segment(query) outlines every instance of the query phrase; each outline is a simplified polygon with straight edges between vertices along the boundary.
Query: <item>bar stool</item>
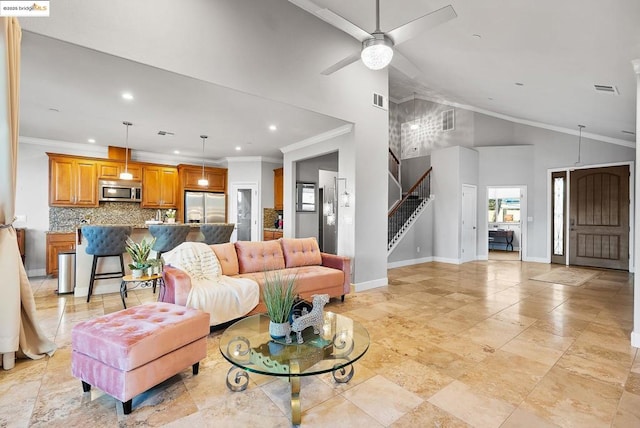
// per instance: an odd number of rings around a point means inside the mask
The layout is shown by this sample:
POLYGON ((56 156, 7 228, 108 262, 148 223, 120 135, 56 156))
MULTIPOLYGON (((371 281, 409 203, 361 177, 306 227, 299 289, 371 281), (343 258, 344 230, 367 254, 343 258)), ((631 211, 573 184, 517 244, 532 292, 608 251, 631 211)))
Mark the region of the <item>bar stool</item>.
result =
POLYGON ((93 255, 93 259, 87 302, 89 302, 91 297, 95 280, 118 278, 124 277, 125 273, 123 258, 123 254, 126 250, 126 240, 131 235, 132 229, 130 226, 83 226, 81 230, 83 235, 87 240, 88 244, 85 253, 93 255), (120 265, 120 271, 96 273, 97 262, 99 258, 105 258, 107 257, 119 257, 120 265))
POLYGON ((204 242, 209 245, 224 243, 230 242, 230 238, 236 224, 230 223, 232 224, 204 224, 200 226, 200 230, 204 237, 204 242))
POLYGON ((162 253, 167 252, 186 241, 186 238, 191 229, 190 225, 149 225, 148 228, 150 234, 156 239, 152 249, 157 252, 157 259, 160 259, 162 253))

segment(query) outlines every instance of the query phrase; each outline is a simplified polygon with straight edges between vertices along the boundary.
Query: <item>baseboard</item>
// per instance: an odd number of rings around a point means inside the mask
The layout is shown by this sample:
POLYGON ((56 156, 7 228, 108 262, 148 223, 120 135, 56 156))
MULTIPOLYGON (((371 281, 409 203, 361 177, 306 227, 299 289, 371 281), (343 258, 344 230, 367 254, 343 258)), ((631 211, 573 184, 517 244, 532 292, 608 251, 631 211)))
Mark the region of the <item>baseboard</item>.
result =
POLYGON ((417 259, 413 259, 387 263, 387 268, 389 269, 401 267, 418 264, 424 263, 431 262, 433 261, 433 257, 429 256, 430 257, 426 257, 417 259))
POLYGON ((459 259, 453 259, 437 257, 433 257, 433 261, 438 262, 446 263, 451 264, 461 264, 463 260, 459 259))
POLYGON ((488 255, 477 255, 476 258, 476 260, 481 261, 488 261, 488 255))
POLYGON ((389 278, 385 277, 380 279, 369 281, 358 283, 352 285, 352 289, 356 292, 360 292, 376 288, 383 287, 388 285, 388 279, 389 278))
POLYGON ((32 277, 42 277, 46 276, 46 269, 31 269, 27 271, 27 276, 31 278, 32 277))
POLYGON ((631 344, 633 347, 640 348, 640 333, 638 333, 634 331, 633 330, 630 337, 631 339, 631 344))
POLYGON ((549 260, 545 258, 535 257, 527 257, 522 260, 523 261, 528 262, 532 262, 548 264, 551 262, 549 260))

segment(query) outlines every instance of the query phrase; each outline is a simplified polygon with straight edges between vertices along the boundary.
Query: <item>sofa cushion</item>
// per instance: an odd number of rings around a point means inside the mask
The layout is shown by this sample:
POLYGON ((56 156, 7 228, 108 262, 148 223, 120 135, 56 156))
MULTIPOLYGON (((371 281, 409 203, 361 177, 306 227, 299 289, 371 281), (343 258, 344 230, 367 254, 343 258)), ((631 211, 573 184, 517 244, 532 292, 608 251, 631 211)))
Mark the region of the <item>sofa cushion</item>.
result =
POLYGON ((320 265, 322 264, 322 258, 317 241, 314 236, 307 238, 299 238, 295 239, 287 238, 281 238, 280 240, 285 261, 286 268, 289 268, 305 266, 320 265))
POLYGON ((210 246, 214 252, 220 264, 222 270, 222 274, 228 276, 233 276, 239 274, 239 269, 238 258, 235 247, 234 243, 225 243, 221 244, 216 244, 210 246))
POLYGON ((279 241, 272 241, 255 242, 245 241, 239 241, 235 243, 235 247, 238 258, 239 270, 239 274, 255 272, 261 272, 266 270, 285 269, 285 262, 281 246, 279 241))
MULTIPOLYGON (((307 266, 303 267, 282 269, 279 273, 284 277, 295 276, 295 281, 296 293, 300 295, 304 298, 309 298, 311 295, 323 293, 325 289, 336 287, 342 287, 344 280, 344 273, 340 270, 329 268, 322 266, 307 266)), ((265 284, 265 272, 255 272, 242 274, 237 277, 252 279, 258 283, 261 291, 265 284)))

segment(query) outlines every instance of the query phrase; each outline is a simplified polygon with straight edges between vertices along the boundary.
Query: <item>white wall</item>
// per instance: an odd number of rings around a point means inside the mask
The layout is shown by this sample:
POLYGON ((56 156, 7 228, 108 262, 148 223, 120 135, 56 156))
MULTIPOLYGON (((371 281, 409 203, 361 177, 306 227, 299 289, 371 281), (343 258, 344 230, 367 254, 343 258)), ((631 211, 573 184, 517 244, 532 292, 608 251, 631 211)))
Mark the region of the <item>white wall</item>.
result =
POLYGON ((278 163, 267 162, 263 161, 261 167, 262 172, 261 181, 261 199, 263 208, 274 208, 274 174, 273 170, 282 167, 282 164, 278 163))

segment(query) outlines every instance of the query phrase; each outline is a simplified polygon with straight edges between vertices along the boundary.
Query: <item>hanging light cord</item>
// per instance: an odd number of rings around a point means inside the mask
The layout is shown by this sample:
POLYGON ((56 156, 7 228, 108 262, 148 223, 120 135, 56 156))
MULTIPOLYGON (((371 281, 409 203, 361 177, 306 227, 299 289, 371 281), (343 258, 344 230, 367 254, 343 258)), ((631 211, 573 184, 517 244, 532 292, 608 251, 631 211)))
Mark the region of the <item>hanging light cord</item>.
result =
POLYGON ((583 125, 578 125, 579 131, 579 138, 578 155, 578 159, 576 163, 576 165, 580 164, 581 162, 581 141, 582 129, 586 127, 583 125))
POLYGON ((204 161, 205 145, 205 141, 208 136, 206 135, 202 135, 200 136, 202 139, 202 157, 203 155, 202 162, 202 175, 201 179, 203 180, 205 179, 204 170, 204 161))
POLYGON ((126 136, 125 143, 126 141, 125 154, 125 173, 128 173, 128 160, 129 156, 128 141, 128 130, 132 123, 127 121, 123 121, 123 123, 126 127, 126 136))

